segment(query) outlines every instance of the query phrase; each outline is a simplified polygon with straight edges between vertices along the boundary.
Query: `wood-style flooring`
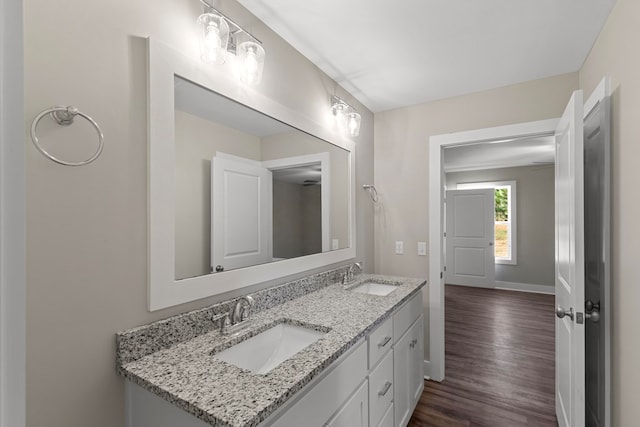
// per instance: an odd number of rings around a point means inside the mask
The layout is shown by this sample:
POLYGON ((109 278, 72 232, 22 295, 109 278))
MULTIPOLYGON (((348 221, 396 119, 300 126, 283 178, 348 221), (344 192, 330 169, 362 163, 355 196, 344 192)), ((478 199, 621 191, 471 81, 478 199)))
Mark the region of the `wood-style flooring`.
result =
POLYGON ((519 292, 446 285, 445 290, 445 380, 441 383, 425 380, 425 389, 409 423, 408 427, 445 426, 485 426, 489 427, 546 426, 557 426, 555 415, 555 347, 554 296, 519 292))

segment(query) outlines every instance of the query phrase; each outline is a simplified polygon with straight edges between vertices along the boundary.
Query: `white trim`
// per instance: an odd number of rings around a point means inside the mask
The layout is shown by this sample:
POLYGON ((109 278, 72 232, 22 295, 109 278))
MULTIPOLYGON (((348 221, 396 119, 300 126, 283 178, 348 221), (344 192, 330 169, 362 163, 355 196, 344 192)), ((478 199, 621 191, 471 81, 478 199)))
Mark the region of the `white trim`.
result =
POLYGON ((475 143, 554 134, 558 119, 545 120, 448 134, 431 136, 429 140, 429 249, 430 256, 429 263, 429 325, 430 329, 429 340, 429 357, 431 364, 431 379, 438 381, 444 380, 445 365, 444 350, 445 346, 444 327, 444 281, 441 275, 444 266, 443 241, 443 201, 445 185, 442 151, 444 147, 470 144, 475 143))
POLYGON ((516 291, 534 293, 547 294, 551 295, 555 295, 555 286, 552 285, 550 286, 538 284, 533 284, 512 282, 502 281, 495 281, 495 289, 516 291))
POLYGON ((321 167, 321 223, 322 245, 322 252, 327 252, 331 250, 331 234, 330 207, 331 193, 330 152, 320 152, 320 153, 263 161, 262 166, 270 170, 275 170, 320 163, 321 167))
POLYGON ((268 281, 305 272, 352 259, 356 257, 355 198, 355 145, 353 141, 334 130, 301 114, 250 88, 238 89, 238 83, 227 71, 226 67, 211 67, 197 59, 188 57, 150 37, 148 41, 148 126, 148 187, 149 225, 148 236, 148 308, 153 311, 191 301, 236 290, 268 281), (349 151, 349 222, 349 244, 348 248, 208 275, 180 280, 175 280, 175 197, 174 174, 166 172, 174 169, 175 150, 174 137, 174 80, 176 75, 268 115, 278 120, 349 151))
POLYGON ((431 378, 431 373, 430 375, 431 367, 431 362, 428 360, 423 360, 423 367, 424 379, 426 380, 430 380, 431 378))
POLYGON ((25 179, 23 71, 23 1, 0 0, 0 237, 0 427, 25 427, 26 410, 25 377, 26 294, 25 243, 25 179))

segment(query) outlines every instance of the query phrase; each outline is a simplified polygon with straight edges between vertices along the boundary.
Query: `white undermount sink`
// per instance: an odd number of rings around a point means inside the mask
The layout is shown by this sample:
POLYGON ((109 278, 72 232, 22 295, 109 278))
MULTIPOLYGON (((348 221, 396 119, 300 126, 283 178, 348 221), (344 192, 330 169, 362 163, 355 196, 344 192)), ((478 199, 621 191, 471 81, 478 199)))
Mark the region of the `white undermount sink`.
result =
POLYGON ((223 351, 212 355, 218 359, 258 374, 266 374, 280 364, 319 339, 327 333, 325 332, 286 323, 280 323, 223 351))
POLYGON ((398 288, 394 285, 372 282, 365 282, 351 289, 353 292, 373 295, 382 296, 386 296, 398 288))

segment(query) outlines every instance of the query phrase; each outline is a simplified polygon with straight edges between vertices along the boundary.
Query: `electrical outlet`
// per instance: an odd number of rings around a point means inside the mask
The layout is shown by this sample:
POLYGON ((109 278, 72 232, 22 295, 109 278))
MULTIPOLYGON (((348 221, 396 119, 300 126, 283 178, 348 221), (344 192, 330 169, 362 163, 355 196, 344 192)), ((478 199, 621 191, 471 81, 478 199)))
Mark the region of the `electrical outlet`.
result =
POLYGON ((417 246, 419 247, 417 249, 419 257, 420 256, 426 256, 427 254, 427 243, 425 242, 418 242, 417 246))
POLYGON ((399 255, 403 254, 403 241, 396 241, 395 244, 395 253, 399 255))
POLYGON ((331 249, 334 250, 338 250, 339 248, 339 239, 332 239, 331 249))

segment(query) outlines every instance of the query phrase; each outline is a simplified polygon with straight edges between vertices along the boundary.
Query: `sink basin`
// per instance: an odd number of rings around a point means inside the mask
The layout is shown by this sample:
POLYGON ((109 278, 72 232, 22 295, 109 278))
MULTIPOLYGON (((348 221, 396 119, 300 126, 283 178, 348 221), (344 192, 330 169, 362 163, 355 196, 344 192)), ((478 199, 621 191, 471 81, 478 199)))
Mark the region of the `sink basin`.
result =
POLYGON ((215 353, 213 357, 257 374, 266 374, 284 361, 288 359, 326 334, 325 332, 286 323, 280 323, 219 353, 215 353))
POLYGON ((359 285, 352 289, 353 292, 374 295, 381 296, 385 296, 397 289, 397 286, 388 284, 384 284, 372 282, 366 282, 359 285))

